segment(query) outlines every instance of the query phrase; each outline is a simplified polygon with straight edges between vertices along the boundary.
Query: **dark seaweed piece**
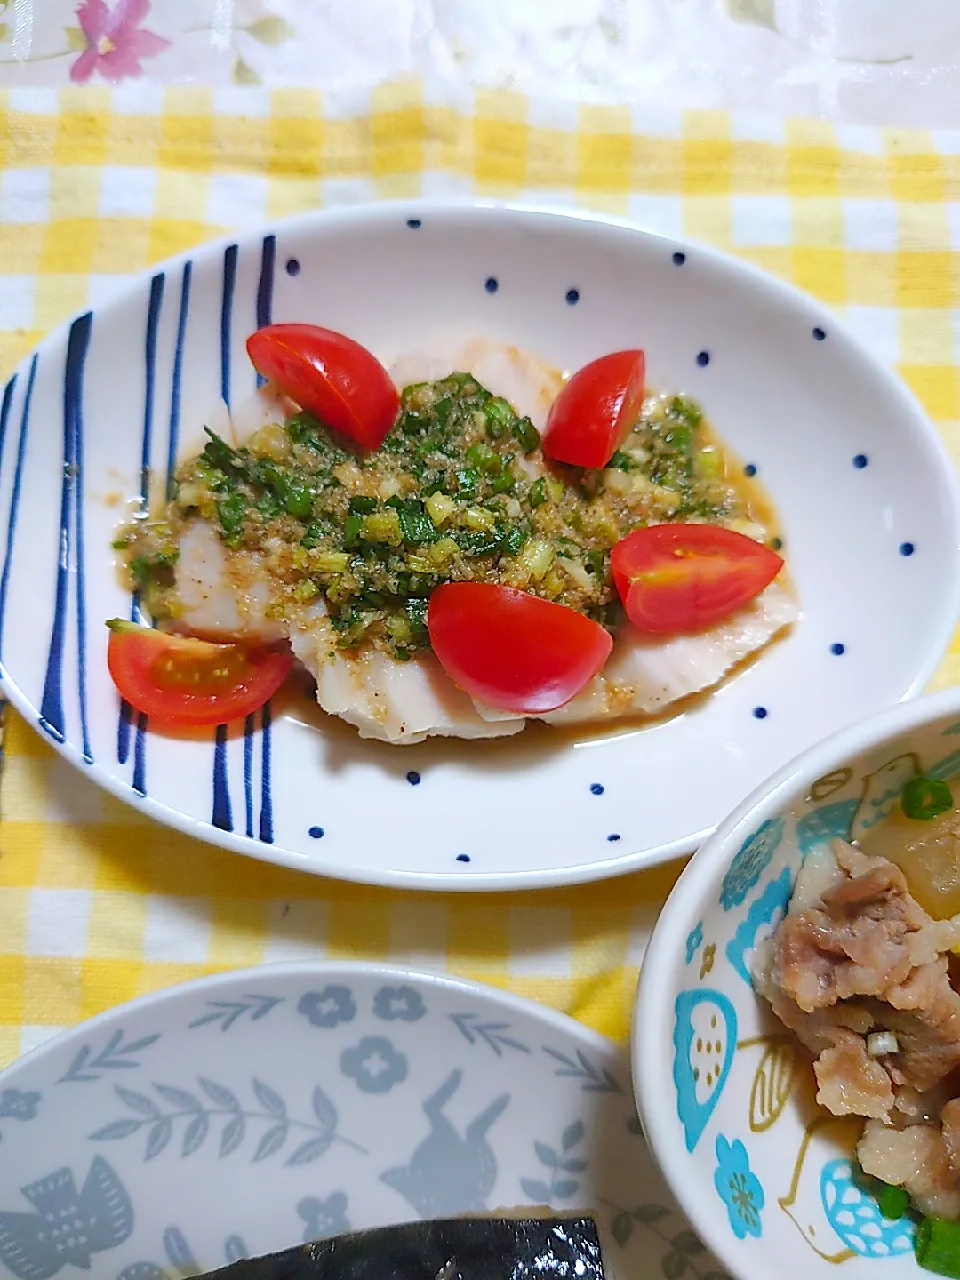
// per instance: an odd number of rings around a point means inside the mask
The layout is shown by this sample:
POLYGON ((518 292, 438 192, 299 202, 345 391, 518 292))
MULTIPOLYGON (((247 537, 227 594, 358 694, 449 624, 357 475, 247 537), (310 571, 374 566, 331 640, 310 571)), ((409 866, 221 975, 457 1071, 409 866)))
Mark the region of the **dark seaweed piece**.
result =
POLYGON ((604 1280, 597 1226, 590 1217, 537 1219, 468 1218, 416 1223, 351 1233, 250 1260, 242 1260, 206 1275, 222 1280, 396 1280, 433 1280, 446 1275, 468 1280, 604 1280))

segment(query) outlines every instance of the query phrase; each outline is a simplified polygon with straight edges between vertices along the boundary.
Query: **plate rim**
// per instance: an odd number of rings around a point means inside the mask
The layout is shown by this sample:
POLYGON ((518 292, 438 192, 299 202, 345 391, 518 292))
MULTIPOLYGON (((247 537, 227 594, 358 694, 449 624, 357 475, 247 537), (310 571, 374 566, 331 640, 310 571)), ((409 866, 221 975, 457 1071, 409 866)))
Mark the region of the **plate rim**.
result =
MULTIPOLYGON (((627 218, 543 202, 472 197, 371 201, 318 208, 208 240, 118 281, 116 292, 98 305, 81 309, 55 327, 15 366, 11 378, 26 372, 33 358, 60 342, 77 316, 114 307, 152 275, 223 254, 226 246, 314 227, 386 223, 391 220, 460 214, 496 217, 507 215, 543 217, 561 224, 614 229, 703 256, 714 271, 750 280, 754 287, 828 325, 866 362, 938 462, 946 478, 944 517, 952 527, 956 550, 960 551, 960 477, 933 422, 909 386, 845 325, 843 318, 810 294, 747 261, 701 241, 667 235, 627 218)), ((0 691, 40 737, 75 768, 132 809, 200 841, 263 862, 338 881, 406 891, 445 892, 517 892, 592 883, 658 866, 696 850, 724 821, 646 849, 631 850, 567 867, 500 871, 425 871, 369 867, 333 861, 216 828, 208 821, 192 818, 150 797, 140 797, 100 763, 87 764, 78 745, 42 734, 38 725, 39 711, 1 665, 0 691)), ((952 559, 952 582, 940 629, 929 637, 925 659, 905 690, 882 710, 899 705, 920 695, 948 651, 960 617, 960 557, 952 559)), ((820 738, 797 754, 802 754, 824 740, 820 738)))
POLYGON ((555 1008, 509 990, 426 967, 407 967, 397 962, 320 958, 269 962, 206 974, 164 986, 113 1006, 61 1030, 0 1069, 0 1091, 14 1082, 10 1077, 33 1069, 44 1057, 132 1014, 170 1004, 204 991, 215 991, 277 975, 329 982, 339 977, 346 982, 362 977, 462 992, 464 996, 489 1000, 518 1015, 532 1017, 561 1034, 574 1035, 594 1051, 620 1060, 626 1070, 624 1096, 631 1097, 636 1111, 636 1095, 630 1067, 630 1041, 620 1043, 555 1008))

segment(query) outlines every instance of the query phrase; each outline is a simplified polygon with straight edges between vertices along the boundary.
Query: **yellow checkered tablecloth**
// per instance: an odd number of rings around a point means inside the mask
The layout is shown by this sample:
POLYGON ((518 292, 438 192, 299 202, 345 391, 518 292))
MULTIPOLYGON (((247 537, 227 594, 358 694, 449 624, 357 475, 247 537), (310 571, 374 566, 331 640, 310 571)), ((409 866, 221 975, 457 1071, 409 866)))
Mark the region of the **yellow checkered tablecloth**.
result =
MULTIPOLYGON (((4 375, 52 326, 110 293, 120 277, 220 233, 322 206, 388 197, 478 195, 584 207, 629 217, 650 229, 707 240, 805 288, 832 306, 912 386, 937 424, 955 460, 960 453, 960 135, 865 129, 697 111, 654 113, 533 101, 510 92, 454 95, 442 87, 407 82, 331 97, 308 91, 162 89, 12 90, 0 94, 0 374, 4 375)), ((148 823, 61 762, 13 713, 8 712, 0 830, 0 1062, 6 1062, 58 1029, 146 991, 217 969, 303 956, 399 959, 498 984, 556 1006, 615 1038, 626 1037, 635 977, 644 942, 677 867, 663 868, 606 884, 515 896, 417 896, 337 884, 241 859, 148 823)), ((960 670, 957 642, 936 683, 948 684, 960 670)))

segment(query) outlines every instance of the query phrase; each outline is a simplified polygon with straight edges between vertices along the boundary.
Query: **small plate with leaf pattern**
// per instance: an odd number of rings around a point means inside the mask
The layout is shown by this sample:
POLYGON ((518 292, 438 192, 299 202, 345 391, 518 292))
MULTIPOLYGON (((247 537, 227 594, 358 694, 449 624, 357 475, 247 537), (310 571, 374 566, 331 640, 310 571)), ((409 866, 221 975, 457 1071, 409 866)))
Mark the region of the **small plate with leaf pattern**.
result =
POLYGON ((724 1280, 670 1197, 639 1131, 626 1052, 564 1016, 512 996, 461 981, 375 965, 293 963, 204 978, 124 1005, 57 1037, 0 1074, 0 1275, 37 1280, 91 1268, 103 1280, 170 1280, 347 1230, 531 1204, 592 1211, 603 1237, 608 1276, 724 1280))

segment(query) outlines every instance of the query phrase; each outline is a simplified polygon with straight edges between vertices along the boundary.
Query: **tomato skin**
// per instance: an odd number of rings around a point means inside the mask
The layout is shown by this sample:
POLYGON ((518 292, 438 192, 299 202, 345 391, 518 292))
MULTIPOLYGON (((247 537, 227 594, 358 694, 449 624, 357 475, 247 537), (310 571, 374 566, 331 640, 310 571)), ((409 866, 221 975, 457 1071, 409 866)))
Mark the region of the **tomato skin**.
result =
POLYGON ((251 334, 246 343, 249 358, 260 374, 277 385, 281 392, 327 425, 369 450, 378 448, 397 420, 400 402, 399 394, 387 371, 369 351, 345 335, 315 325, 291 323, 269 325, 251 334))
POLYGON ((614 547, 611 557, 612 576, 628 616, 635 626, 648 633, 670 635, 693 633, 717 624, 748 604, 774 580, 784 563, 781 557, 767 547, 736 531, 705 524, 662 524, 632 531, 614 547))
POLYGON ((108 645, 108 668, 119 693, 134 709, 149 716, 152 721, 170 726, 194 726, 220 724, 248 715, 266 703, 280 687, 294 665, 291 653, 211 643, 189 637, 170 635, 145 626, 116 620, 107 623, 111 630, 108 645))
POLYGON ((612 637, 599 624, 569 608, 519 590, 485 582, 446 583, 433 591, 428 608, 428 628, 434 652, 447 674, 470 696, 495 708, 533 716, 551 711, 570 701, 601 669, 612 650, 612 637))
POLYGON ((554 402, 548 415, 542 443, 543 453, 557 461, 580 467, 601 468, 607 464, 636 422, 644 399, 645 356, 642 350, 631 349, 611 353, 584 366, 567 381, 554 402))

